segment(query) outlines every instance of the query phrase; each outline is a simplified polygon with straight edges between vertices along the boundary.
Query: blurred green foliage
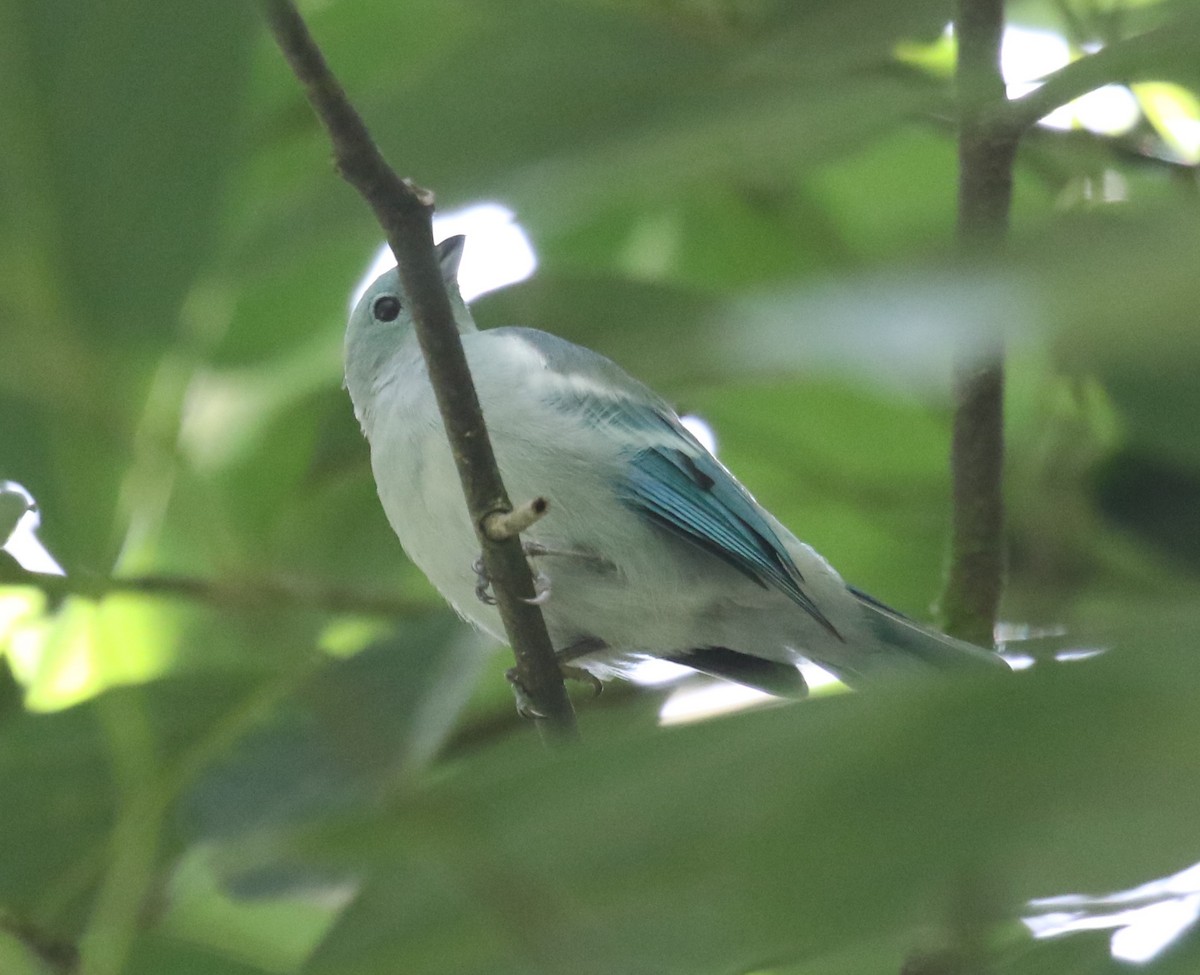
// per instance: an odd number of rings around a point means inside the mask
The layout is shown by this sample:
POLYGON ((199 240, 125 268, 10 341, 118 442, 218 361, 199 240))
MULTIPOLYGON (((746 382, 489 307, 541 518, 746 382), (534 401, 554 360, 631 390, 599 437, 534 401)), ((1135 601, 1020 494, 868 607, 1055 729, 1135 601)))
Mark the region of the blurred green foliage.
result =
MULTIPOLYGON (((955 149, 942 2, 706 0, 335 0, 307 5, 312 29, 388 155, 449 209, 487 198, 511 206, 542 261, 534 279, 478 301, 480 321, 540 326, 605 352, 715 427, 722 458, 776 514, 858 584, 922 618, 939 589, 947 523, 948 342, 1002 332, 1009 343, 1010 579, 1005 619, 1067 635, 1020 646, 1047 658, 1061 645, 1113 648, 1102 661, 1067 667, 1047 661, 1005 683, 884 689, 666 730, 655 726, 662 691, 615 690, 583 709, 584 747, 548 755, 514 725, 501 655, 487 656, 405 560, 378 507, 364 445, 340 385, 340 341, 349 294, 380 237, 366 209, 331 171, 328 146, 278 54, 242 0, 187 5, 13 0, 0 6, 0 472, 38 500, 43 541, 69 572, 67 588, 0 587, 0 971, 109 973, 414 972, 898 972, 909 950, 952 947, 984 929, 985 957, 1005 975, 1114 972, 1106 939, 1093 934, 1036 943, 1014 922, 1028 897, 1131 886, 1200 859, 1195 827, 1200 547, 1200 332, 1195 323, 1200 242, 1195 174, 1163 119, 1197 105, 1187 87, 1143 86, 1144 121, 1123 137, 1037 130, 1019 157, 1012 248, 992 266, 964 268, 953 257, 955 149), (205 584, 169 594, 65 595, 108 577, 185 577, 205 584)), ((1085 45, 1177 23, 1162 80, 1196 87, 1195 63, 1180 61, 1196 4, 1023 0, 1012 15, 1085 45)), ((1194 970, 1195 932, 1160 962, 1163 973, 1194 970)))

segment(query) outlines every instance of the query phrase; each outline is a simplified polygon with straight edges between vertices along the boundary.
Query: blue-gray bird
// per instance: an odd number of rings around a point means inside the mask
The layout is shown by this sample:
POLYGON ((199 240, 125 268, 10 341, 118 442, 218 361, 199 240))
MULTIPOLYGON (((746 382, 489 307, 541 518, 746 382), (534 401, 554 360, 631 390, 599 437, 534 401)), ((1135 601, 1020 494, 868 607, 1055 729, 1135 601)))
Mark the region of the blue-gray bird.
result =
MULTIPOLYGON (((443 275, 504 482, 514 501, 545 497, 550 512, 522 535, 531 560, 549 587, 543 609, 551 638, 560 658, 601 678, 624 672, 641 658, 663 658, 778 695, 799 696, 806 688, 797 663, 809 659, 851 686, 889 675, 934 669, 1006 667, 997 655, 927 629, 845 583, 824 559, 785 528, 696 440, 665 401, 605 357, 547 333, 517 326, 478 331, 456 285, 464 237, 452 237, 437 246, 443 275)), ((384 510, 405 551, 461 616, 503 641, 499 612, 479 595, 478 547, 412 323, 409 301, 395 268, 380 275, 359 300, 350 318, 345 339, 346 384, 370 448, 373 473, 384 510)))

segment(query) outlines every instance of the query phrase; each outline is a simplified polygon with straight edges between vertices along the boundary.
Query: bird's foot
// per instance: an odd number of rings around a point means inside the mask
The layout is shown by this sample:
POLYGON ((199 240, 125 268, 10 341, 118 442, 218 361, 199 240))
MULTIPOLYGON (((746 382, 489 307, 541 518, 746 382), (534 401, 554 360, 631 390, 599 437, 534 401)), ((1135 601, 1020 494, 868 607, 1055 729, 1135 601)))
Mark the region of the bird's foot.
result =
POLYGON ((548 575, 539 570, 534 570, 533 578, 535 593, 534 597, 521 597, 522 601, 533 606, 543 606, 551 597, 551 581, 548 575))
POLYGON ((486 568, 482 555, 472 563, 472 569, 476 575, 475 596, 486 605, 496 605, 496 599, 490 592, 491 580, 486 568))
MULTIPOLYGON (((534 719, 547 717, 544 713, 534 706, 531 696, 520 679, 516 667, 506 670, 505 676, 513 691, 518 713, 523 718, 534 719)), ((572 680, 589 685, 592 690, 592 696, 597 697, 602 693, 603 683, 593 674, 582 668, 567 664, 560 663, 560 672, 564 680, 572 680)))
MULTIPOLYGON (((491 590, 491 581, 482 554, 471 565, 476 577, 475 596, 486 605, 495 605, 496 599, 491 590)), ((535 594, 531 597, 521 597, 523 602, 535 606, 543 606, 550 599, 552 587, 550 577, 545 573, 531 565, 535 594)), ((528 559, 551 553, 545 547, 531 542, 527 542, 521 545, 528 559)))
POLYGON ((600 696, 603 690, 603 682, 588 670, 567 664, 560 664, 560 671, 564 679, 586 684, 591 688, 593 698, 600 696))
POLYGON ((578 549, 551 547, 538 542, 527 541, 523 543, 523 549, 528 558, 543 557, 553 557, 569 559, 590 563, 602 569, 615 569, 614 564, 608 559, 594 552, 578 549))
POLYGON ((517 713, 522 718, 533 720, 548 717, 545 713, 534 706, 531 696, 518 676, 516 667, 508 669, 505 673, 505 678, 509 683, 515 700, 517 713))

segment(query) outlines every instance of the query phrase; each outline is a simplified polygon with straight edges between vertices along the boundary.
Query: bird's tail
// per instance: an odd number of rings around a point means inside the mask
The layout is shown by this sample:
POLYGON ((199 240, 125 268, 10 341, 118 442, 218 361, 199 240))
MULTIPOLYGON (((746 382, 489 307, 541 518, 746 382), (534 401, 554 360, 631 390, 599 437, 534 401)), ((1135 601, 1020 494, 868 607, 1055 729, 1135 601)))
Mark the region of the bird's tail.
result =
POLYGON ((854 587, 848 587, 862 607, 868 628, 890 652, 897 650, 909 657, 932 668, 949 671, 955 670, 966 671, 1009 670, 1008 666, 999 655, 994 652, 954 638, 919 624, 854 587))

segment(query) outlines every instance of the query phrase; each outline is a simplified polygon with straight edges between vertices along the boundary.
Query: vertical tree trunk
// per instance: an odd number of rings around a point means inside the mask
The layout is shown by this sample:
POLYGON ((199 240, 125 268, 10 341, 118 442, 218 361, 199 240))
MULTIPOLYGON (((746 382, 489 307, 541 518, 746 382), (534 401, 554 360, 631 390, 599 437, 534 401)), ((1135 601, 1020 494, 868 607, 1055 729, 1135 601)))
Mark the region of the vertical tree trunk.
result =
MULTIPOLYGON (((941 601, 943 624, 949 634, 990 647, 1002 591, 1004 570, 1003 439, 1004 350, 1001 337, 964 336, 955 351, 955 413, 951 452, 953 511, 949 574, 941 601)), ((965 266, 999 250, 1008 230, 1017 135, 1004 116, 1005 88, 1000 69, 1000 49, 1004 19, 1004 0, 957 0, 955 27, 958 47, 959 165, 957 234, 965 266)))

